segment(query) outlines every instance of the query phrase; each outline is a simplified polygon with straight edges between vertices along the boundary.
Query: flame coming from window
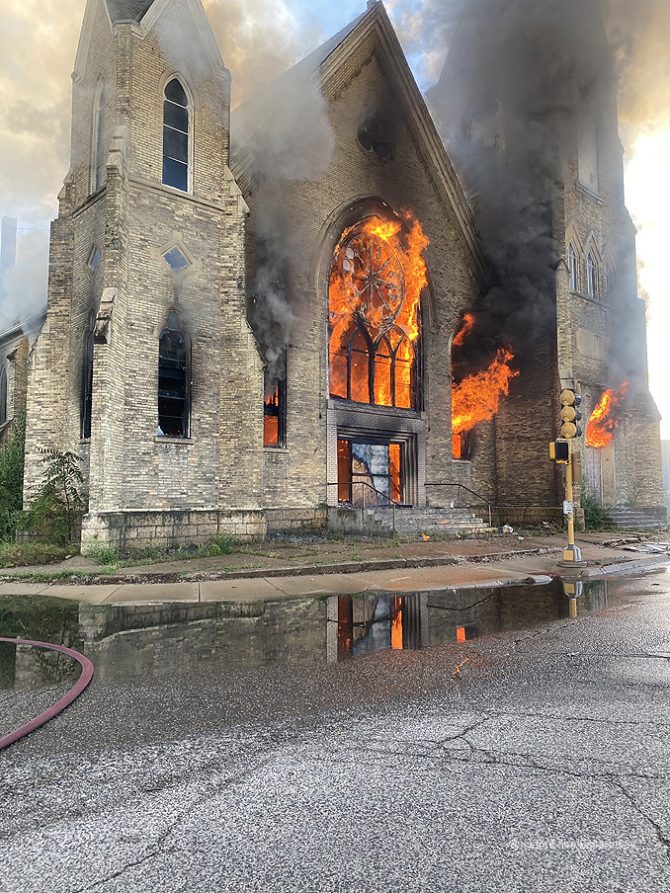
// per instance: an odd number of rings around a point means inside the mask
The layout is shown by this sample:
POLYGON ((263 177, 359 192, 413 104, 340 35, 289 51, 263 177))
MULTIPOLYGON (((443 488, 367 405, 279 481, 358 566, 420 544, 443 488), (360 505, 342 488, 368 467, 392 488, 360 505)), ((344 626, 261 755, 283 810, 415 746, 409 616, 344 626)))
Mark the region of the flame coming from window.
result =
POLYGON ((427 271, 423 255, 429 242, 417 220, 407 213, 403 219, 372 216, 344 231, 335 250, 329 285, 330 361, 330 391, 332 396, 376 405, 412 408, 416 405, 416 388, 417 350, 420 337, 420 297, 427 284, 427 271))
POLYGON ((629 387, 628 383, 624 382, 618 390, 608 389, 603 393, 599 402, 591 414, 586 431, 586 447, 601 449, 612 443, 615 432, 621 424, 621 412, 629 387))
POLYGON ((473 313, 466 313, 464 317, 462 326, 454 337, 453 342, 453 348, 458 348, 463 347, 469 335, 475 327, 476 319, 473 313))
MULTIPOLYGON (((491 420, 498 412, 503 395, 508 397, 511 381, 521 373, 511 367, 515 357, 510 347, 499 348, 494 359, 486 369, 466 376, 459 382, 452 385, 452 415, 453 459, 463 458, 463 435, 470 431, 482 422, 491 420)), ((465 314, 463 325, 454 338, 453 345, 462 348, 476 323, 476 319, 473 314, 465 314)))

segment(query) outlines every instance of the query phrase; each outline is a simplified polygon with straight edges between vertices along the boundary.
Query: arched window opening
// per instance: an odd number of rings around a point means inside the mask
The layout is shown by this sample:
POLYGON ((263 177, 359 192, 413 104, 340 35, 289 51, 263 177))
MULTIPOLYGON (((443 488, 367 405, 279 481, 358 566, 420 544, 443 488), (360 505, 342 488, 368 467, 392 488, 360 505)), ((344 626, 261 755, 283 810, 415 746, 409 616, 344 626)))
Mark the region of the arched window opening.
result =
POLYGON ((593 254, 589 252, 587 260, 587 292, 589 297, 595 298, 599 297, 598 269, 597 263, 593 254))
POLYGON ((264 398, 264 446, 270 448, 283 448, 286 444, 286 354, 284 350, 280 359, 265 369, 264 398))
POLYGON ((174 78, 165 86, 164 105, 163 150, 163 171, 162 180, 163 184, 185 192, 189 191, 190 114, 188 98, 185 90, 178 78, 174 78))
POLYGON ((579 266, 577 254, 573 244, 571 242, 568 249, 569 286, 571 291, 575 292, 579 290, 579 266))
POLYGON ((184 332, 180 315, 176 311, 169 314, 166 326, 161 333, 159 345, 158 402, 158 436, 177 438, 187 438, 189 434, 190 398, 190 347, 188 338, 184 332))
POLYGON ((358 403, 405 409, 417 409, 419 402, 419 355, 421 339, 420 293, 426 280, 415 272, 426 274, 423 259, 412 247, 406 248, 400 235, 401 227, 393 221, 372 217, 347 231, 336 248, 331 271, 329 294, 329 314, 330 396, 358 403))
POLYGON ((97 93, 94 116, 94 152, 93 175, 93 191, 96 192, 104 186, 106 181, 106 97, 104 84, 101 83, 97 93))
POLYGON ((7 374, 4 365, 0 367, 0 427, 6 423, 8 418, 8 391, 7 374))
POLYGON ((80 414, 81 428, 81 438, 90 439, 92 431, 93 385, 94 359, 94 343, 95 313, 89 316, 87 331, 85 336, 82 365, 81 408, 80 414))

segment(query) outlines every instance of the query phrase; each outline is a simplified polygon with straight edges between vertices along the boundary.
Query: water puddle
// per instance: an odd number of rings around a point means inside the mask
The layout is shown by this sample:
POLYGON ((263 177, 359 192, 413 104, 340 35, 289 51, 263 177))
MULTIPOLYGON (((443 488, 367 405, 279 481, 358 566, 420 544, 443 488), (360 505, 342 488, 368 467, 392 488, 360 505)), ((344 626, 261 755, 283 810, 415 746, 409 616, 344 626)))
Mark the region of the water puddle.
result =
MULTIPOLYGON (((187 604, 172 603, 120 606, 89 606, 53 599, 33 597, 0 598, 0 634, 57 643, 76 648, 92 659, 96 667, 96 680, 168 673, 177 671, 220 672, 229 667, 258 667, 274 664, 326 664, 347 661, 375 652, 420 650, 453 643, 464 643, 498 633, 522 630, 557 620, 605 609, 612 584, 598 580, 568 591, 558 581, 550 584, 392 594, 384 592, 270 601, 187 604)), ((0 645, 0 690, 32 691, 40 689, 61 690, 79 672, 69 659, 32 648, 0 645)))

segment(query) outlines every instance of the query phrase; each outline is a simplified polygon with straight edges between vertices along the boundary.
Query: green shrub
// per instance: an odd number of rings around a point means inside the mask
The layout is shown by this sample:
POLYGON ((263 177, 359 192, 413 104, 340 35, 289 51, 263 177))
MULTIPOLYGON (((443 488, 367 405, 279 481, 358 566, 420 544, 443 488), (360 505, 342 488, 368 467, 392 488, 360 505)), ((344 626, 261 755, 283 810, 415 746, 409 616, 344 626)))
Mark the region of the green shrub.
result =
POLYGON ((21 524, 22 516, 25 437, 25 420, 21 417, 16 422, 5 443, 0 449, 0 542, 12 542, 21 524))
POLYGON ((605 522, 605 511, 603 506, 597 497, 592 493, 588 491, 584 491, 581 496, 581 505, 584 512, 585 523, 584 521, 585 530, 590 531, 597 531, 603 529, 605 522))
POLYGON ((88 506, 88 496, 85 489, 81 458, 73 452, 63 452, 48 450, 42 460, 46 466, 42 491, 28 513, 29 528, 42 538, 63 545, 74 542, 78 537, 78 529, 81 518, 88 506))
POLYGON ((8 568, 48 564, 61 561, 72 554, 73 550, 72 546, 62 546, 51 543, 31 542, 18 544, 17 543, 0 543, 0 568, 8 568))

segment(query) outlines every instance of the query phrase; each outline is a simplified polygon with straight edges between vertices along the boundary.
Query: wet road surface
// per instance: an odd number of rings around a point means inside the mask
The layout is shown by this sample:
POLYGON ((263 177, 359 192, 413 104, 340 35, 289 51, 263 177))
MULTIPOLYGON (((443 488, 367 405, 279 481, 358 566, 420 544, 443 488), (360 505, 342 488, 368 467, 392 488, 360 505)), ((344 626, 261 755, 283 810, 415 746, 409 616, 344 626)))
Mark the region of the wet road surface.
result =
MULTIPOLYGON (((0 757, 0 891, 19 891, 309 891, 666 891, 670 885, 670 574, 588 585, 578 600, 575 620, 560 586, 295 600, 284 603, 116 608, 50 604, 47 620, 40 618, 38 601, 0 600, 3 634, 34 635, 39 624, 89 655, 97 666, 94 684, 68 712, 0 757)), ((67 667, 47 667, 34 653, 0 652, 0 705, 4 722, 27 719, 31 709, 67 682, 67 667)))

